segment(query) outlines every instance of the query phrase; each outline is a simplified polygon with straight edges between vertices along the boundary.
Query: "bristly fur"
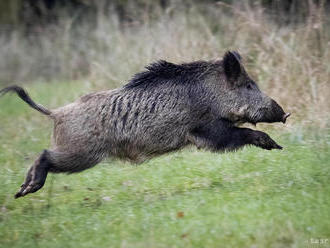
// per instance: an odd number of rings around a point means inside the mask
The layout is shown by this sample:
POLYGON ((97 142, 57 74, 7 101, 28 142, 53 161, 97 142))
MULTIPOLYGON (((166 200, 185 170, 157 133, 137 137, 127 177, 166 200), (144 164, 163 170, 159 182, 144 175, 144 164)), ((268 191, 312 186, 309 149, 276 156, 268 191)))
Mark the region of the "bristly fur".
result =
POLYGON ((216 151, 236 150, 246 145, 253 145, 266 149, 282 149, 266 133, 244 128, 235 127, 234 123, 247 121, 252 123, 263 122, 274 122, 283 121, 284 111, 274 100, 263 94, 246 73, 242 73, 243 67, 239 61, 239 55, 228 51, 221 61, 200 61, 178 65, 164 61, 159 61, 146 67, 146 71, 136 74, 130 82, 122 88, 89 94, 68 105, 50 111, 32 100, 23 88, 16 86, 9 87, 0 91, 0 96, 8 92, 16 92, 21 99, 38 111, 51 117, 54 122, 53 142, 51 148, 43 151, 28 171, 25 181, 16 195, 16 198, 38 191, 44 184, 48 173, 72 173, 82 171, 94 166, 107 157, 123 159, 139 163, 156 156, 178 150, 188 145, 194 145, 200 148, 216 151))
POLYGON ((150 87, 166 83, 178 83, 182 84, 187 83, 192 83, 203 78, 208 70, 209 70, 212 64, 206 61, 198 61, 190 63, 176 64, 168 62, 164 60, 160 60, 145 67, 148 70, 135 74, 128 84, 124 86, 125 88, 146 87, 150 87))

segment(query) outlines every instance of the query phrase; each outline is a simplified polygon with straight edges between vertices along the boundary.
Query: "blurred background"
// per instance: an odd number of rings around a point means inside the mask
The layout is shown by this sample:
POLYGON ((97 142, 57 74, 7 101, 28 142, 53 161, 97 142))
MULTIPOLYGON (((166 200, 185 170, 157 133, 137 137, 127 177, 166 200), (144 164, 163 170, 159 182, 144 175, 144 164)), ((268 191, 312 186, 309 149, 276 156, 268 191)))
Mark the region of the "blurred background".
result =
POLYGON ((154 1, 144 0, 133 1, 121 0, 13 0, 0 2, 0 86, 4 85, 42 81, 46 83, 59 81, 90 80, 93 88, 110 88, 119 86, 128 81, 133 74, 143 69, 145 65, 155 60, 164 59, 174 62, 187 62, 195 60, 220 58, 227 49, 238 50, 242 55, 249 72, 267 93, 273 96, 298 118, 302 121, 312 121, 324 127, 329 122, 330 101, 330 34, 329 21, 330 1, 322 0, 262 0, 240 1, 231 0, 217 1, 208 0, 196 1, 158 0, 154 1))
POLYGON ((16 201, 13 197, 23 181, 28 169, 40 152, 50 146, 52 122, 29 107, 13 94, 0 97, 0 247, 164 247, 261 247, 329 247, 330 229, 330 1, 326 0, 182 0, 0 0, 0 88, 14 84, 23 85, 35 101, 51 109, 70 103, 82 95, 95 91, 116 88, 128 82, 133 75, 155 60, 163 59, 178 63, 221 58, 227 50, 238 50, 242 56, 246 70, 263 91, 280 103, 286 111, 292 113, 286 124, 259 125, 255 128, 268 132, 285 149, 271 152, 248 146, 236 153, 218 154, 191 148, 151 160, 140 166, 136 166, 111 159, 94 168, 78 174, 66 175, 50 174, 42 190, 16 201))

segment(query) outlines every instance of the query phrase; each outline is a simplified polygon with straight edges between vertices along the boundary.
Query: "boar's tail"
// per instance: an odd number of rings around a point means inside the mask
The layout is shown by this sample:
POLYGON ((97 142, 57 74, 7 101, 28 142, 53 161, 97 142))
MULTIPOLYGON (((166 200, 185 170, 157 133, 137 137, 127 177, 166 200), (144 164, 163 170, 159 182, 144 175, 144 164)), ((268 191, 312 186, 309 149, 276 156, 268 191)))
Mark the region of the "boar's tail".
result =
POLYGON ((9 92, 14 92, 24 101, 31 107, 42 113, 46 115, 50 115, 51 113, 52 112, 41 105, 38 104, 33 101, 25 90, 21 87, 14 85, 0 90, 0 97, 5 94, 9 92))

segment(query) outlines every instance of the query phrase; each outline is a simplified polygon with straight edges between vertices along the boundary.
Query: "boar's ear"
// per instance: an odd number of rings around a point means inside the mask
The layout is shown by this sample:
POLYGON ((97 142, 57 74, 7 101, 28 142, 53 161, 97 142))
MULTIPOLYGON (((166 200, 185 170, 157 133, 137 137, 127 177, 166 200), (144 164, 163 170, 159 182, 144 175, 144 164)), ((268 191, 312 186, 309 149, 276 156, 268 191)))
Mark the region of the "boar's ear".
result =
POLYGON ((241 65, 240 63, 241 57, 238 52, 232 51, 228 51, 224 56, 223 61, 224 71, 226 76, 228 80, 233 81, 237 80, 237 79, 241 73, 241 65))

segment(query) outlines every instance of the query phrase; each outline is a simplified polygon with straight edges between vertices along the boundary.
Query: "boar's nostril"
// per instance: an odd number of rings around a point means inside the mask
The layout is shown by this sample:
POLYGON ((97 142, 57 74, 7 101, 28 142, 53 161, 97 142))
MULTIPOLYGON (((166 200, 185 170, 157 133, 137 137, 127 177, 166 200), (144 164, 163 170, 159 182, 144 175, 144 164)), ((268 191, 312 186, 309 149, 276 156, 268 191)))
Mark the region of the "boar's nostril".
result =
POLYGON ((291 113, 288 113, 284 114, 282 118, 282 122, 285 123, 287 118, 291 115, 291 113))

